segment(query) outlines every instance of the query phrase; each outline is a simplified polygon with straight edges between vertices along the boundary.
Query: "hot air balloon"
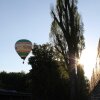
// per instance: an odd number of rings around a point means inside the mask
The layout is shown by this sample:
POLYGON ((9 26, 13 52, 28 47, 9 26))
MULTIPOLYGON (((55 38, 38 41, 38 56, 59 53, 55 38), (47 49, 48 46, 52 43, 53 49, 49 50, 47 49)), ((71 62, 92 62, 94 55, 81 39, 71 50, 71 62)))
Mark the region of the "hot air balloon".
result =
MULTIPOLYGON (((25 60, 28 55, 32 49, 32 45, 31 41, 30 41, 26 39, 20 39, 22 40, 18 40, 15 44, 15 49, 18 54, 22 59, 25 60)), ((23 62, 24 64, 24 62, 23 60, 23 62)))

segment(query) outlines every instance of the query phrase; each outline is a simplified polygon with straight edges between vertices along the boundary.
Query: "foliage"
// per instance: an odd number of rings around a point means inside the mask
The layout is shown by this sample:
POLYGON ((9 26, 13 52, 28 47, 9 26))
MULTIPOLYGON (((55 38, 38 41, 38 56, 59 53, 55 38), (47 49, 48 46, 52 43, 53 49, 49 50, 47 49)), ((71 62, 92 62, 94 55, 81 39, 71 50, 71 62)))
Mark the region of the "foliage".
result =
POLYGON ((51 27, 51 33, 50 33, 54 44, 56 49, 62 54, 66 63, 69 75, 70 81, 70 100, 75 100, 77 98, 76 95, 76 84, 77 80, 76 71, 77 59, 79 59, 82 49, 83 51, 84 46, 84 42, 83 29, 83 25, 80 14, 78 13, 77 4, 77 0, 55 0, 57 1, 56 3, 56 7, 51 9, 51 14, 53 18, 52 24, 51 27))
MULTIPOLYGON (((68 99, 69 100, 70 96, 69 92, 70 88, 69 85, 70 87, 69 77, 68 72, 65 66, 64 58, 60 55, 60 53, 53 48, 50 44, 36 45, 35 43, 33 50, 32 50, 33 55, 34 56, 30 57, 29 62, 32 66, 32 70, 30 70, 30 72, 26 74, 23 72, 17 72, 19 73, 11 72, 9 73, 5 72, 1 72, 0 75, 0 87, 1 89, 14 90, 24 92, 32 92, 33 96, 33 99, 35 100, 39 99, 44 100, 49 100, 53 99, 64 100, 68 99)), ((87 100, 88 96, 89 92, 88 94, 89 87, 88 80, 85 78, 83 69, 81 65, 78 65, 77 70, 77 85, 76 83, 77 100, 87 100)))
POLYGON ((60 49, 58 50, 62 52, 65 51, 63 52, 67 51, 65 50, 70 51, 72 48, 76 53, 78 57, 79 53, 81 53, 81 51, 84 47, 84 43, 83 28, 83 24, 81 18, 81 17, 78 12, 77 9, 77 4, 76 0, 57 0, 57 3, 55 11, 52 7, 51 13, 53 17, 53 21, 51 27, 51 31, 50 36, 52 37, 53 41, 54 42, 57 49, 60 49))
POLYGON ((78 97, 77 100, 88 100, 89 96, 89 91, 90 87, 89 84, 89 80, 85 77, 83 67, 83 65, 78 65, 77 68, 77 91, 78 89, 77 93, 78 91, 77 96, 78 97))
POLYGON ((31 92, 31 87, 30 89, 31 83, 29 83, 29 79, 30 80, 28 76, 28 74, 26 74, 23 72, 19 72, 15 73, 17 72, 12 72, 8 73, 3 71, 4 72, 0 72, 0 88, 3 89, 12 90, 24 92, 31 92))
POLYGON ((50 44, 48 44, 38 45, 34 44, 34 47, 32 51, 33 55, 34 56, 30 57, 29 62, 32 66, 32 70, 31 71, 32 75, 32 79, 33 83, 32 82, 33 90, 33 100, 49 100, 53 99, 64 100, 69 97, 68 93, 69 88, 68 81, 69 83, 68 79, 68 75, 67 72, 65 68, 62 67, 64 67, 63 64, 59 63, 61 62, 57 60, 59 59, 55 59, 55 54, 53 50, 53 46, 52 48, 50 44))

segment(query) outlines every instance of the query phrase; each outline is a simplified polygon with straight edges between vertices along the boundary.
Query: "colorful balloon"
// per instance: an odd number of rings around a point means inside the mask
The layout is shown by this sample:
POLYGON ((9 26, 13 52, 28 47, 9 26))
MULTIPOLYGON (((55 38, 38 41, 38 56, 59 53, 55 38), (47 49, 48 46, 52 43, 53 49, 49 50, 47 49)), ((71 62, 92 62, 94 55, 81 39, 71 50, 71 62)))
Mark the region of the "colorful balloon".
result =
POLYGON ((24 60, 25 60, 25 59, 28 55, 32 49, 32 45, 31 41, 30 41, 26 39, 20 39, 22 40, 18 40, 15 45, 15 49, 19 56, 24 60))

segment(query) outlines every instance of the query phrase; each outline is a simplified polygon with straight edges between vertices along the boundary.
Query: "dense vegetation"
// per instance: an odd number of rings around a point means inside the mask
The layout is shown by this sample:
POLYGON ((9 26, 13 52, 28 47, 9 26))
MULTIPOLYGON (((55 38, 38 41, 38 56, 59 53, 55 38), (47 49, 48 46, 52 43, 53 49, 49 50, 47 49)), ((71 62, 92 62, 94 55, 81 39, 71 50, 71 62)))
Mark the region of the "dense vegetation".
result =
POLYGON ((15 72, 17 73, 13 72, 8 73, 4 71, 2 72, 0 72, 0 89, 12 90, 20 92, 31 92, 32 88, 31 87, 31 82, 30 73, 25 74, 24 72, 15 72))
MULTIPOLYGON (((32 88, 33 100, 40 100, 38 99, 45 100, 49 100, 53 99, 62 100, 66 100, 66 99, 70 100, 70 91, 69 93, 70 87, 70 83, 68 70, 67 70, 63 56, 58 52, 49 44, 38 45, 34 44, 34 47, 32 51, 33 55, 29 60, 29 64, 31 64, 32 68, 31 72, 32 74, 32 88)), ((84 75, 83 66, 79 65, 77 67, 77 75, 75 80, 76 82, 75 86, 76 92, 76 99, 74 100, 88 100, 89 89, 89 85, 88 81, 84 75)))
MULTIPOLYGON (((70 100, 70 91, 69 93, 70 88, 70 84, 68 70, 67 70, 63 56, 57 51, 54 48, 54 47, 49 44, 45 44, 41 45, 34 44, 34 47, 32 51, 33 55, 33 56, 30 57, 29 62, 32 66, 32 68, 29 73, 25 74, 24 72, 16 72, 18 73, 12 72, 9 73, 5 72, 1 72, 0 75, 0 89, 13 90, 15 90, 21 92, 32 92, 32 94, 33 100, 39 100, 37 99, 46 100, 56 99, 59 100, 70 100)), ((77 68, 77 73, 75 89, 76 89, 76 94, 77 100, 88 100, 89 89, 89 85, 88 81, 84 75, 83 67, 82 65, 78 65, 77 68)))
POLYGON ((82 51, 84 48, 84 44, 83 26, 83 22, 82 22, 80 14, 78 12, 77 4, 78 0, 56 0, 56 4, 55 7, 52 7, 51 12, 52 18, 53 18, 51 26, 51 30, 50 34, 53 44, 57 50, 61 53, 64 58, 65 63, 68 70, 70 84, 70 88, 69 93, 70 91, 70 96, 69 100, 81 100, 78 98, 76 86, 77 84, 77 73, 78 67, 77 69, 78 64, 78 60, 82 51))

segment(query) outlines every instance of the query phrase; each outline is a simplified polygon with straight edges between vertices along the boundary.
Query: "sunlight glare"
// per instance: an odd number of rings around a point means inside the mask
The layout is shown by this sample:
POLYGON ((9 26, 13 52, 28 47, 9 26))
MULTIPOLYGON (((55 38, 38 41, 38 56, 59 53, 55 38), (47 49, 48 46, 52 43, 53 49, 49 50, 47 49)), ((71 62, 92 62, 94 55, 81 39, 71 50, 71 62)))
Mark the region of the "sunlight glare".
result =
POLYGON ((94 66, 95 68, 96 60, 96 54, 97 54, 95 50, 95 53, 93 49, 86 49, 84 50, 83 51, 81 57, 79 61, 80 64, 84 65, 85 76, 86 75, 90 80, 93 68, 94 66))

